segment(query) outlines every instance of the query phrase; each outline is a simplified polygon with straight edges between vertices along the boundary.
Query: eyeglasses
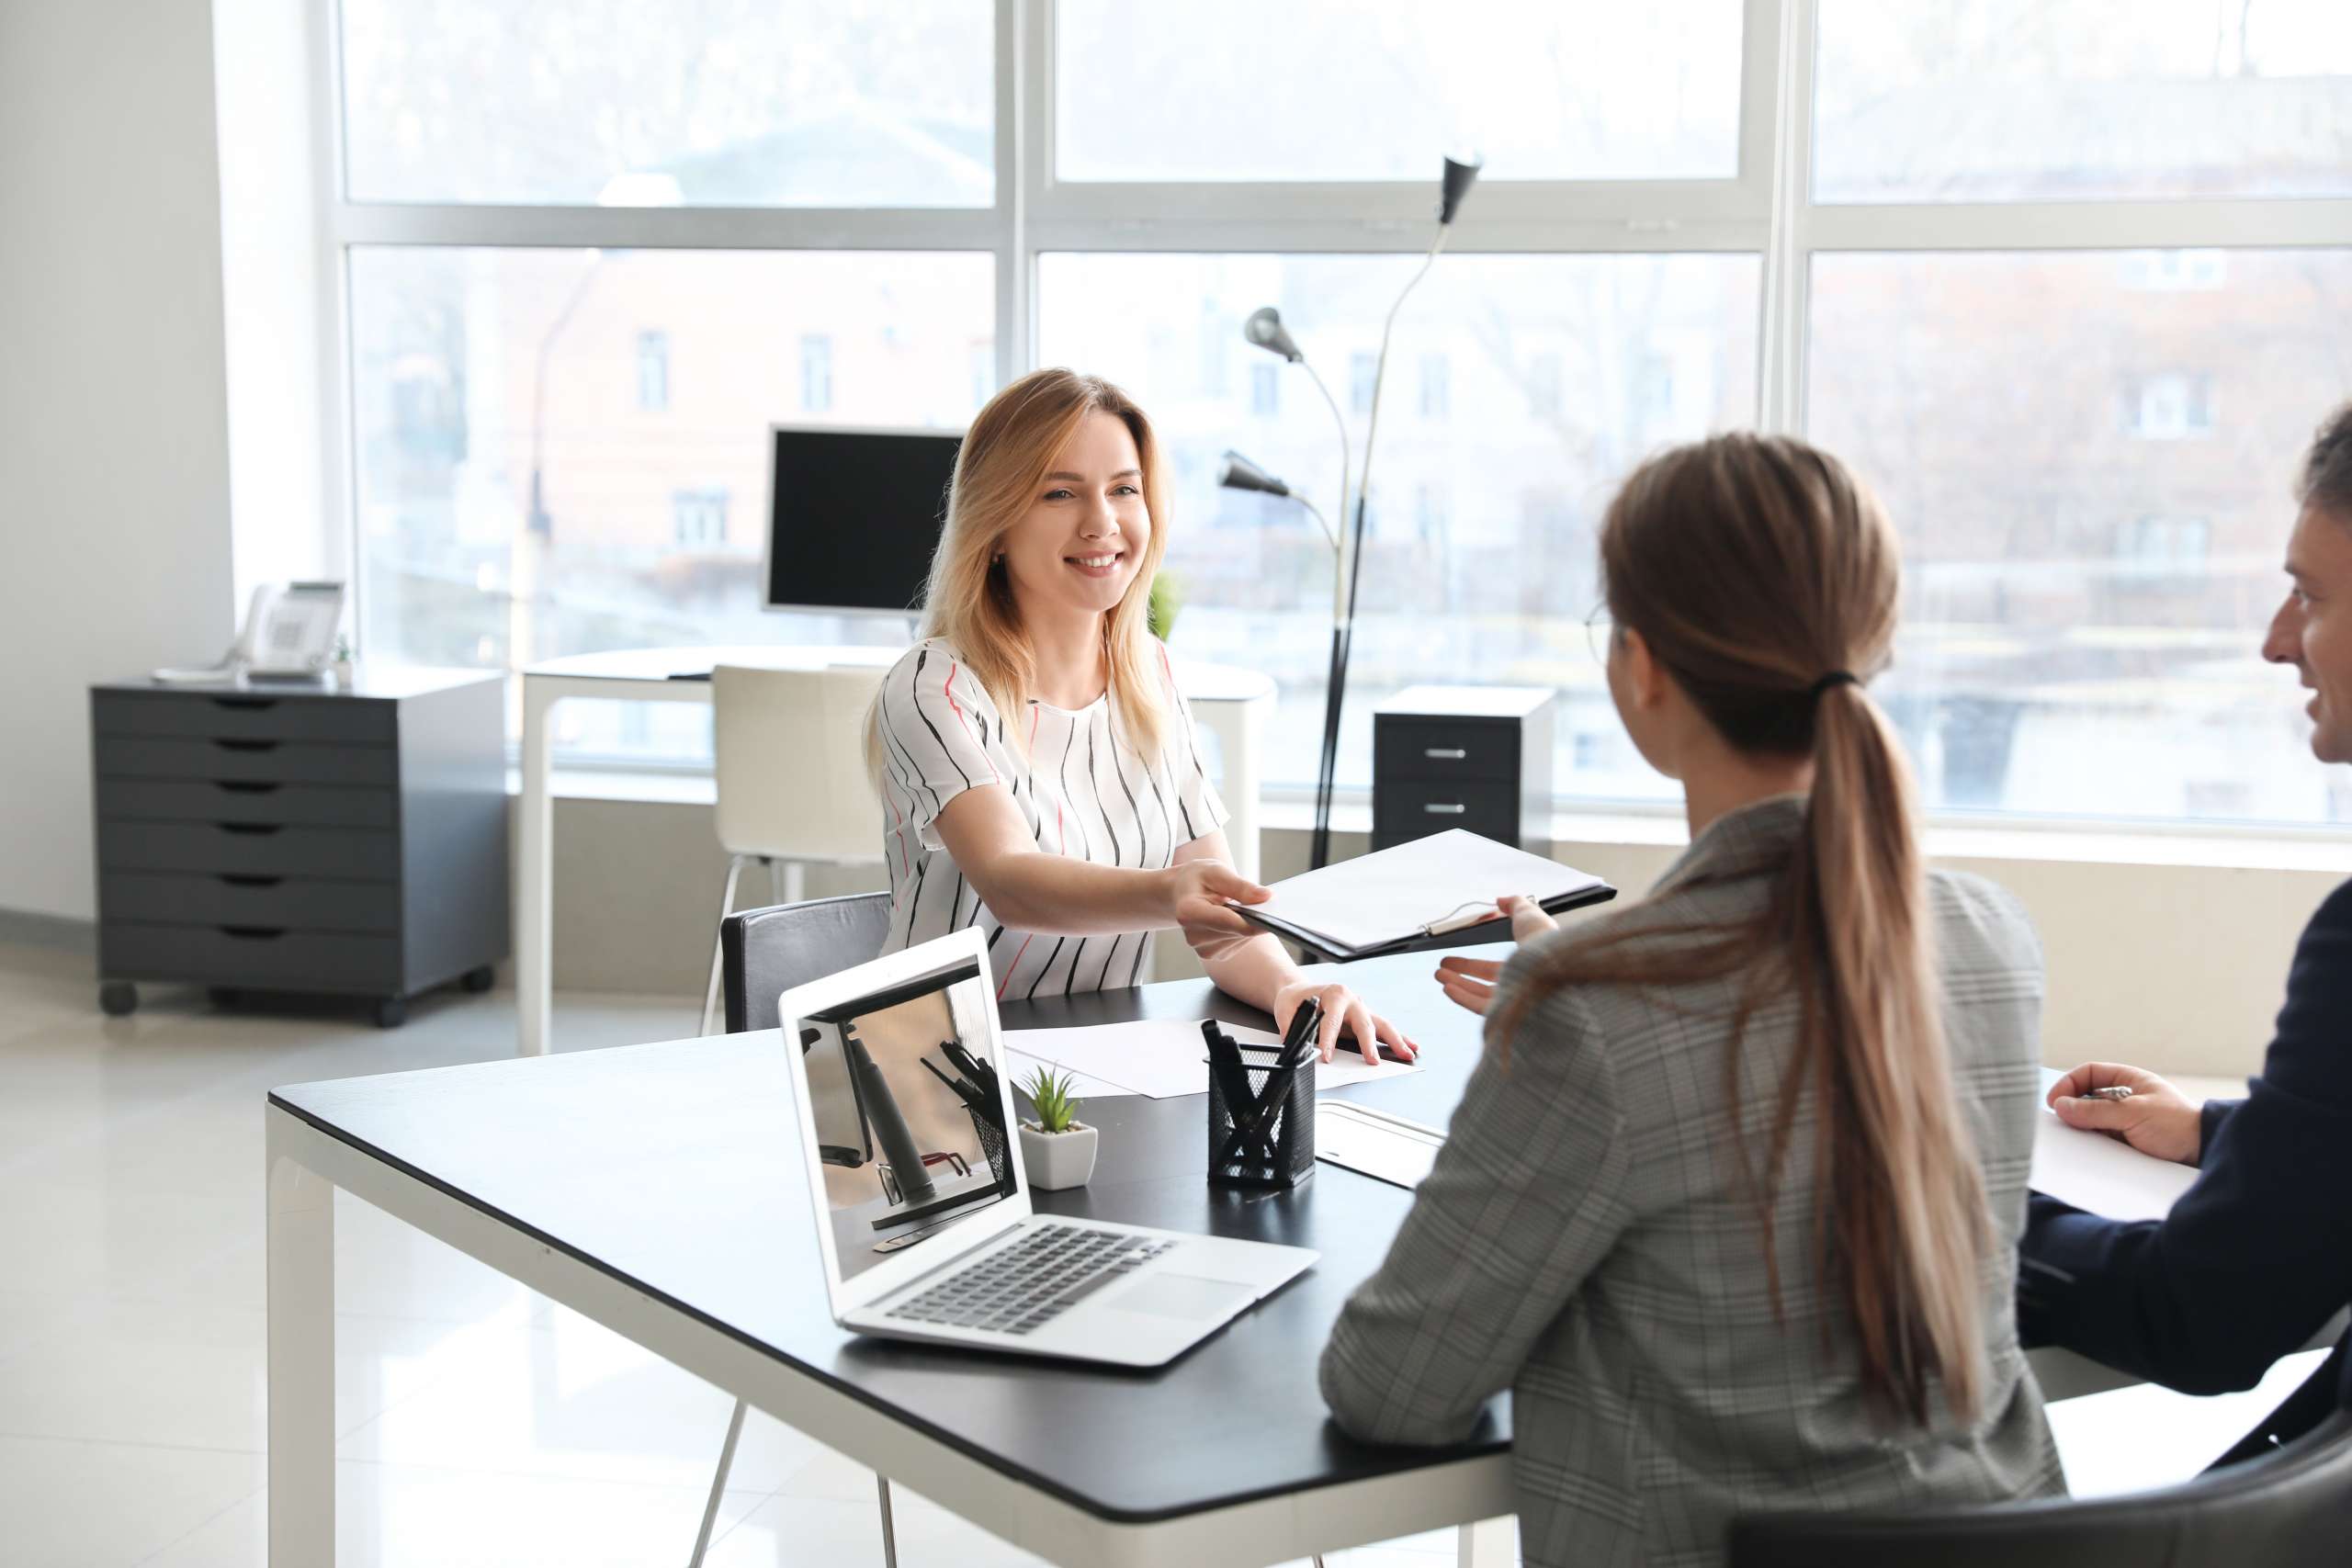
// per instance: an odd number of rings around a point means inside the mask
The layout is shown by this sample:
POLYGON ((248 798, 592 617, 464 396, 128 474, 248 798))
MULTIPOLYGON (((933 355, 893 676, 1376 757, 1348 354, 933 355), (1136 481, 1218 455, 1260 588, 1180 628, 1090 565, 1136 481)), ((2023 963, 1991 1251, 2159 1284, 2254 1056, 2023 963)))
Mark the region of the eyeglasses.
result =
POLYGON ((1596 604, 1587 616, 1585 623, 1585 633, 1588 648, 1595 662, 1605 670, 1615 630, 1606 601, 1596 604))

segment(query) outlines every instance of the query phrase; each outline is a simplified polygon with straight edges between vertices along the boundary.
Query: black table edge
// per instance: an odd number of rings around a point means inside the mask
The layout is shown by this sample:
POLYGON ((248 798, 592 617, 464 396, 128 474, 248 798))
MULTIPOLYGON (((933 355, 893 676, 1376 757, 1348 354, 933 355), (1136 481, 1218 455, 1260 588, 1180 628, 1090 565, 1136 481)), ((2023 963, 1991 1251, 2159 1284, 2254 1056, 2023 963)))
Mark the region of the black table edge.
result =
POLYGON ((859 1386, 795 1359, 772 1345, 697 1309, 451 1185, 314 1115, 273 1089, 266 1101, 322 1134, 603 1275, 854 1402, 1012 1480, 1110 1524, 1148 1527, 1336 1486, 1348 1485, 1510 1451, 1510 1441, 1490 1436, 1441 1448, 1411 1449, 1356 1445, 1364 1454, 1396 1461, 1369 1467, 1364 1472, 1301 1487, 1267 1487, 1188 1506, 1139 1510, 1103 1506, 1033 1471, 1008 1463, 1001 1453, 964 1440, 956 1432, 909 1416, 902 1408, 873 1396, 859 1386))

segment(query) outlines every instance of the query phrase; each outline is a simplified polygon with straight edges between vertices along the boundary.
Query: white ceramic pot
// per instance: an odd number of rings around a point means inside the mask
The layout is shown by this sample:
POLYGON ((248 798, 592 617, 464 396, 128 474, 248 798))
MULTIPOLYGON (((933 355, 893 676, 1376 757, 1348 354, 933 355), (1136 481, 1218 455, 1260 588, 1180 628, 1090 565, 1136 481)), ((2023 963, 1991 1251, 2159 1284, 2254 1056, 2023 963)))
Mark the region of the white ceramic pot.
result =
POLYGON ((1097 1153, 1098 1130, 1083 1123, 1074 1123, 1068 1131, 1048 1134, 1025 1121, 1019 1126, 1023 1163, 1030 1186, 1036 1190, 1052 1190, 1083 1186, 1091 1177, 1097 1153))

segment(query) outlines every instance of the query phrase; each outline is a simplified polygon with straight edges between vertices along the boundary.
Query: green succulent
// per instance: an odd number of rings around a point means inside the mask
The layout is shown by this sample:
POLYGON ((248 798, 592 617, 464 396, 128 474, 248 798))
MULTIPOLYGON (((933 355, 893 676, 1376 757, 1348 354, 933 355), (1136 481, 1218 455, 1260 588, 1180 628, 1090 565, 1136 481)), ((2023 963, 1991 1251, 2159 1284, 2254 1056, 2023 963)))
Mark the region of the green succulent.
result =
POLYGON ((1082 1102, 1071 1095, 1074 1078, 1068 1073, 1058 1074, 1041 1065, 1023 1088, 1035 1105, 1039 1131, 1057 1134, 1072 1129, 1077 1111, 1082 1102))

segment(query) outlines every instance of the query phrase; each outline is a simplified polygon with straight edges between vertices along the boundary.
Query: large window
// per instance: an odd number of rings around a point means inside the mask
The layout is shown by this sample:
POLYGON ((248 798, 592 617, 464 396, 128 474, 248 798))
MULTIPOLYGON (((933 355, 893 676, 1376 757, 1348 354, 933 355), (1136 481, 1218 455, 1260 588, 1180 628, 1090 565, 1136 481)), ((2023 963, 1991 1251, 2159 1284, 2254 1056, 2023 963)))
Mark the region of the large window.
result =
MULTIPOLYGON (((1341 761, 1342 784, 1369 786, 1371 712, 1378 699, 1430 677, 1559 687, 1560 776, 1586 794, 1647 795, 1665 790, 1619 739, 1583 626, 1597 600, 1593 530, 1613 479, 1655 446, 1754 421, 1760 264, 1752 255, 1453 256, 1408 306, 1414 352, 1392 355, 1374 462, 1341 761)), ((1276 676, 1282 698, 1268 740, 1271 777, 1313 780, 1329 642, 1333 555, 1312 518, 1294 502, 1216 488, 1219 455, 1237 448, 1337 519, 1340 447, 1330 411, 1297 367, 1283 366, 1244 342, 1239 324, 1257 307, 1275 305, 1310 363, 1336 375, 1376 355, 1384 315, 1419 262, 1407 256, 1055 254, 1041 258, 1039 342, 1042 360, 1084 366, 1140 389, 1173 456, 1175 496, 1167 564, 1183 596, 1170 644, 1197 657, 1242 660, 1276 676), (1221 368, 1256 361, 1295 379, 1277 408, 1261 412, 1246 380, 1221 368)))
MULTIPOLYGON (((1477 148, 1487 163, 1441 259, 1399 315, 1386 367, 1340 781, 1365 785, 1373 705, 1411 682, 1543 683, 1561 692, 1557 781, 1572 802, 1645 802, 1669 793, 1621 737, 1592 658, 1593 525, 1626 468, 1659 446, 1734 426, 1804 431, 1851 459, 1883 494, 1906 543, 1907 595, 1898 668, 1881 689, 1939 808, 2073 817, 2316 822, 2344 815, 2307 762, 2291 676, 2259 662, 2298 448, 2352 372, 2352 15, 2339 0, 1206 0, 1173 6, 1084 0, 340 0, 333 71, 345 163, 328 225, 349 283, 337 368, 352 404, 348 474, 365 652, 374 658, 493 666, 628 645, 895 637, 903 627, 763 614, 758 586, 771 423, 959 426, 1009 377, 1062 362, 1119 379, 1154 413, 1174 457, 1178 651, 1262 667, 1280 683, 1269 783, 1303 793, 1313 777, 1329 633, 1330 551, 1296 503, 1216 488, 1218 456, 1241 451, 1340 521, 1333 412, 1305 371, 1249 347, 1240 322, 1278 306, 1363 450, 1385 316, 1430 242, 1439 154, 1477 148)), ((560 743, 574 760, 695 765, 707 758, 707 716, 694 708, 567 705, 560 743)))

